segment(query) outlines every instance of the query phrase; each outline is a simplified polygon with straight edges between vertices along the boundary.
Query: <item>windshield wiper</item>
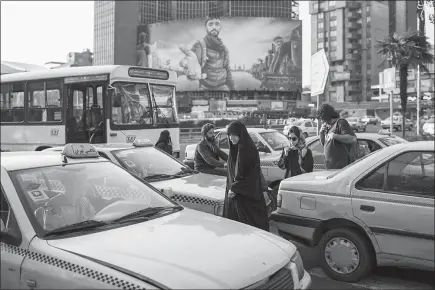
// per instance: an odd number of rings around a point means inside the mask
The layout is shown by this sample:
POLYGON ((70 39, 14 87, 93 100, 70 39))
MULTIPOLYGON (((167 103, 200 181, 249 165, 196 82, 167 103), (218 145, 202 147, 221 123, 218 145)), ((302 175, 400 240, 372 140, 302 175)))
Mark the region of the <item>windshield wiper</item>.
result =
POLYGON ((107 225, 107 223, 105 222, 96 221, 92 220, 88 220, 86 221, 64 226, 51 231, 44 235, 44 237, 57 236, 55 235, 65 234, 90 230, 107 225))
POLYGON ((152 175, 144 177, 145 180, 154 179, 170 178, 174 178, 176 176, 169 174, 155 174, 153 175, 152 175))
POLYGON ((175 206, 171 207, 151 207, 144 209, 131 213, 119 218, 112 221, 110 222, 113 223, 117 223, 136 220, 136 219, 149 220, 150 217, 170 211, 177 211, 183 209, 183 207, 181 206, 175 206))

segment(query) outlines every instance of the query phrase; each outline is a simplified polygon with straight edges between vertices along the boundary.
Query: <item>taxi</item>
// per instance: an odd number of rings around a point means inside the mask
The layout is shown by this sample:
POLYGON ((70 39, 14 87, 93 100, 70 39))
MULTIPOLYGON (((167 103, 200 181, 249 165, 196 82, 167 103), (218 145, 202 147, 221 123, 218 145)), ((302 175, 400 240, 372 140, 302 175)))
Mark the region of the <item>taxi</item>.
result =
POLYGON ((272 213, 272 219, 283 237, 301 241, 320 248, 321 266, 330 277, 345 282, 355 282, 360 280, 371 272, 374 266, 399 266, 434 271, 434 146, 433 141, 420 141, 393 145, 366 155, 352 164, 340 170, 321 171, 300 175, 283 180, 280 185, 277 198, 278 209, 272 213))
POLYGON ((311 284, 311 277, 304 269, 299 253, 293 244, 273 234, 231 220, 185 208, 168 198, 153 186, 119 166, 101 157, 92 145, 86 144, 67 144, 61 152, 1 153, 1 261, 1 289, 60 289, 259 289, 278 287, 285 289, 308 289, 311 284))
MULTIPOLYGON (((133 173, 162 191, 173 200, 182 205, 193 209, 216 215, 222 216, 225 198, 226 182, 226 177, 202 173, 192 170, 176 159, 162 151, 154 147, 150 140, 144 139, 137 139, 131 144, 93 144, 93 146, 98 152, 100 156, 105 158, 133 173)), ((269 206, 269 212, 270 214, 274 206, 268 195, 265 196, 269 206)), ((43 151, 62 151, 64 147, 52 147, 43 151)))

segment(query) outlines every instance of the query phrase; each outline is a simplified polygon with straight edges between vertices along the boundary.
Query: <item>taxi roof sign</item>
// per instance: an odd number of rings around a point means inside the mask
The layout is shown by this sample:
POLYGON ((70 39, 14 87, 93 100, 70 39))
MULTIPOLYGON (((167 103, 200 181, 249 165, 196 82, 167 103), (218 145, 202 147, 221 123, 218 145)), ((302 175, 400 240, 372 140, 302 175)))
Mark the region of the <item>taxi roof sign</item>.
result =
POLYGON ((76 144, 67 144, 65 145, 61 154, 69 158, 96 158, 100 157, 100 156, 97 150, 90 144, 84 143, 86 144, 80 144, 74 143, 76 144))
POLYGON ((133 142, 133 146, 136 147, 150 147, 155 145, 148 139, 137 139, 133 142))

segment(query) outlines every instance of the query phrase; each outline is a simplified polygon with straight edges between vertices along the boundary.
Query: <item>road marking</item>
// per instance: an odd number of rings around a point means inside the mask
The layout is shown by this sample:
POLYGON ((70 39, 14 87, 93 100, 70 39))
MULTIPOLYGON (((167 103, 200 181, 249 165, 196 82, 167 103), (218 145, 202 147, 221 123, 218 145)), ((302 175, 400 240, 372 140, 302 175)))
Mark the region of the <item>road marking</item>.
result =
MULTIPOLYGON (((419 290, 428 289, 434 289, 432 286, 411 281, 391 278, 377 276, 372 275, 356 283, 349 283, 350 285, 363 288, 374 290, 381 290, 392 289, 396 290, 407 289, 421 289, 419 290)), ((315 268, 308 270, 309 274, 323 279, 335 281, 335 280, 331 278, 320 268, 315 268)))

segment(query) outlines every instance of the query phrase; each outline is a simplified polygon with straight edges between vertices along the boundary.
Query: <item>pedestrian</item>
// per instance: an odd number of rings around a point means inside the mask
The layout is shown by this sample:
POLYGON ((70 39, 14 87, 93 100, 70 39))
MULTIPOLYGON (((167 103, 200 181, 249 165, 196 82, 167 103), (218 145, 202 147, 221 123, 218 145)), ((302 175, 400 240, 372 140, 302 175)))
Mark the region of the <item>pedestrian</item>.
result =
POLYGON ((306 145, 304 136, 300 130, 297 126, 292 126, 289 131, 290 146, 283 149, 278 165, 281 169, 286 170, 284 178, 296 176, 304 173, 313 172, 314 162, 312 152, 306 145))
POLYGON ((342 119, 332 106, 328 104, 323 104, 319 110, 318 117, 323 124, 322 125, 319 133, 320 137, 320 141, 324 148, 325 161, 326 169, 341 169, 358 159, 358 152, 359 150, 356 136, 346 119, 342 119))
POLYGON ((267 189, 267 185, 261 171, 259 153, 245 126, 239 121, 231 122, 226 130, 229 137, 229 151, 228 164, 227 185, 225 198, 224 217, 268 231, 269 227, 268 213, 264 193, 267 189))
POLYGON ((228 156, 226 153, 219 149, 215 142, 215 133, 214 131, 215 127, 212 123, 208 123, 203 126, 201 130, 202 140, 198 144, 195 151, 194 160, 194 169, 200 172, 210 174, 225 176, 227 175, 227 169, 226 171, 225 166, 228 156))
POLYGON ((163 151, 172 156, 173 152, 172 144, 170 134, 171 133, 167 130, 163 130, 160 134, 160 136, 155 146, 156 147, 163 151))

